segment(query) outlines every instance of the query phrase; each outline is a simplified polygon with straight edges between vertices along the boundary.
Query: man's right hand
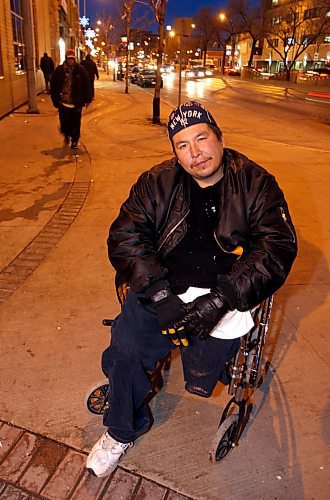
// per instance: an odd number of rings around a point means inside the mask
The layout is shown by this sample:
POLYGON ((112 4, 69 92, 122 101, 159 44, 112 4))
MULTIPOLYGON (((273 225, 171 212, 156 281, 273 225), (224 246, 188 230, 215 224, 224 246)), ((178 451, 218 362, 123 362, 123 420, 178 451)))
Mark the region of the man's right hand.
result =
POLYGON ((188 340, 186 334, 185 327, 181 325, 175 328, 174 324, 181 320, 185 314, 184 303, 177 295, 172 294, 158 302, 154 302, 155 310, 158 317, 161 329, 163 335, 168 335, 171 341, 178 346, 181 344, 184 346, 188 346, 188 340))
POLYGON ((182 319, 186 312, 184 307, 184 303, 178 296, 173 294, 166 283, 161 289, 162 282, 160 286, 154 285, 149 288, 146 292, 146 296, 149 297, 154 305, 155 309, 160 325, 162 334, 167 335, 173 343, 177 346, 181 345, 185 346, 189 345, 184 325, 176 327, 173 325, 182 319))

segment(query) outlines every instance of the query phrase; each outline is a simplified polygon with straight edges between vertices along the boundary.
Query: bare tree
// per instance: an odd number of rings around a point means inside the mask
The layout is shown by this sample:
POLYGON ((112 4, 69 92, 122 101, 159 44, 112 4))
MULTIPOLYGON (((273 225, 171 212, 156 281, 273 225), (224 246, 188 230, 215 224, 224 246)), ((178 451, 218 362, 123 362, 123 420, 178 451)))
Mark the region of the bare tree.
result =
POLYGON ((129 82, 129 55, 130 41, 131 43, 130 36, 131 30, 132 14, 133 6, 136 0, 127 0, 123 2, 122 8, 123 6, 122 18, 125 23, 126 43, 126 52, 125 57, 126 61, 125 76, 125 93, 128 94, 129 82))
POLYGON ((158 24, 158 44, 157 67, 157 72, 155 89, 153 101, 153 116, 152 120, 154 124, 160 124, 160 99, 161 77, 160 69, 163 62, 164 46, 164 27, 165 15, 167 0, 147 0, 152 10, 154 16, 158 24))
MULTIPOLYGON (((115 21, 114 16, 103 11, 100 15, 97 16, 97 30, 99 30, 99 37, 101 45, 102 46, 108 62, 111 50, 115 43, 118 27, 118 23, 115 21)), ((109 67, 107 63, 106 70, 107 74, 109 74, 109 67)))
POLYGON ((309 46, 317 44, 329 32, 330 24, 330 19, 327 15, 329 8, 329 4, 328 0, 299 0, 295 2, 270 9, 266 14, 266 36, 269 47, 277 53, 282 60, 287 80, 290 80, 290 76, 295 64, 299 57, 309 46))
POLYGON ((263 39, 265 30, 263 20, 263 13, 260 4, 255 4, 253 0, 230 0, 231 10, 235 13, 235 19, 238 25, 238 30, 244 38, 245 34, 249 35, 252 41, 250 54, 248 62, 248 67, 251 68, 253 64, 253 58, 258 42, 263 39))
POLYGON ((214 40, 214 36, 217 31, 217 27, 216 25, 217 21, 213 9, 210 7, 202 7, 196 14, 193 19, 196 29, 199 32, 200 36, 201 53, 204 66, 206 62, 207 52, 209 43, 214 40))
POLYGON ((166 5, 168 0, 127 0, 127 1, 139 4, 146 7, 150 8, 156 21, 158 24, 158 42, 157 65, 156 81, 155 90, 153 101, 153 123, 158 124, 160 123, 160 99, 161 77, 160 69, 163 61, 164 47, 164 27, 165 13, 166 5))
POLYGON ((207 47, 211 41, 217 41, 223 51, 222 62, 222 73, 224 75, 226 58, 226 52, 228 44, 232 42, 232 52, 234 52, 234 48, 236 35, 239 31, 239 27, 240 25, 237 19, 237 12, 229 5, 228 5, 225 12, 214 14, 212 8, 208 7, 204 7, 199 11, 194 19, 195 23, 201 34, 202 48, 204 56, 204 65, 206 59, 207 47))

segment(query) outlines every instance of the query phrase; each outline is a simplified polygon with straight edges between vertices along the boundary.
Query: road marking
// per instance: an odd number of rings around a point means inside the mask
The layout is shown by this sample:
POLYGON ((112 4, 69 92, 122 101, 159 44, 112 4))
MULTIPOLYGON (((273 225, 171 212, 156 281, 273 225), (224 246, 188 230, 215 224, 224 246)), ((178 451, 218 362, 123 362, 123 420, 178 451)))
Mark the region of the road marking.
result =
POLYGON ((330 104, 330 101, 327 101, 318 99, 314 99, 307 97, 304 99, 310 101, 321 103, 323 103, 330 104))

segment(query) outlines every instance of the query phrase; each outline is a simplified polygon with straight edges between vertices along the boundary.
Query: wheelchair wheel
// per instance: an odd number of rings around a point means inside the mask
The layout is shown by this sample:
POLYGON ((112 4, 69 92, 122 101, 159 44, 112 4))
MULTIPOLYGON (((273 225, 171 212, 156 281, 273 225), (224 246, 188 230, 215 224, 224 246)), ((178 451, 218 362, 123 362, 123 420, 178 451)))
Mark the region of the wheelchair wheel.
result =
POLYGON ((232 414, 225 419, 221 424, 218 429, 217 433, 212 441, 209 452, 209 457, 211 462, 218 462, 225 458, 231 451, 236 445, 237 440, 236 436, 236 432, 239 420, 239 414, 232 414))
POLYGON ((101 385, 98 384, 89 394, 86 399, 86 404, 87 410, 91 413, 95 415, 103 415, 104 411, 108 405, 108 398, 107 400, 109 385, 105 383, 101 385))

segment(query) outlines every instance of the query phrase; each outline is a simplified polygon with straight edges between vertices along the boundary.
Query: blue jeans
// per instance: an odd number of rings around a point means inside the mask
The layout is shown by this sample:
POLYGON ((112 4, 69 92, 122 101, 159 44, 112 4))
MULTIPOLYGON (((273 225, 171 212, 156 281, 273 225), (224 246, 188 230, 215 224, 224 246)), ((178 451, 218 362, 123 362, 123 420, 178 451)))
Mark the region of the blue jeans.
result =
MULTIPOLYGON (((167 337, 161 334, 160 326, 152 304, 143 304, 138 300, 145 296, 130 291, 120 314, 115 320, 111 329, 111 343, 102 356, 102 370, 109 380, 109 409, 104 416, 104 424, 108 429, 109 434, 117 440, 124 443, 133 441, 142 434, 147 431, 150 426, 150 410, 144 402, 151 388, 151 383, 147 372, 155 370, 158 361, 165 357, 173 350, 177 348, 167 337)), ((235 355, 240 344, 240 339, 227 340, 217 339, 210 337, 205 341, 201 341, 196 337, 191 336, 189 347, 180 347, 186 390, 203 397, 209 397, 224 371, 225 363, 235 355)))

